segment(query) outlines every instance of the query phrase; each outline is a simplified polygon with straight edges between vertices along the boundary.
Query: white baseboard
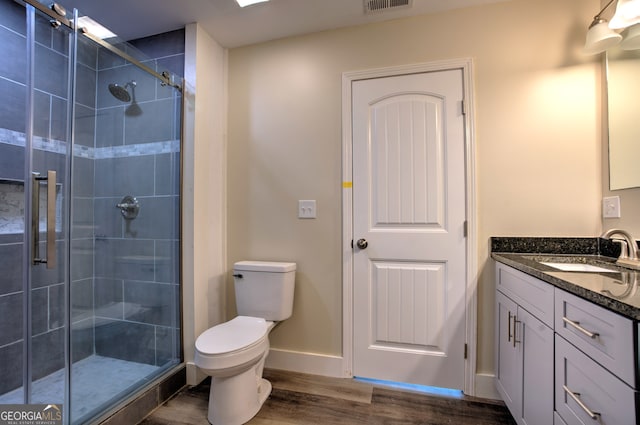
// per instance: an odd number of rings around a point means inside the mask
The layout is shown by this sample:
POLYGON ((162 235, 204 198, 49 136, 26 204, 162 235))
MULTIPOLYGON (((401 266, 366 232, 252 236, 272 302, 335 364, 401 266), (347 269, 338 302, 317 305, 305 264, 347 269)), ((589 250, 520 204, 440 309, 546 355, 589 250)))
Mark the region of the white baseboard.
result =
POLYGON ((495 387, 495 375, 491 374, 476 374, 475 383, 475 396, 481 398, 497 400, 501 400, 501 397, 497 391, 495 387))
MULTIPOLYGON (((343 370, 343 358, 339 356, 334 356, 321 354, 298 352, 271 348, 265 366, 272 369, 284 370, 330 377, 347 378, 352 377, 343 370)), ((476 374, 475 383, 475 396, 481 398, 497 400, 502 400, 495 387, 495 375, 491 374, 476 374)), ((187 385, 191 386, 196 385, 206 378, 206 375, 197 368, 194 363, 188 361, 186 365, 187 375, 187 385)))
POLYGON ((312 353, 308 353, 274 349, 272 347, 266 360, 265 367, 269 368, 318 375, 332 377, 349 377, 343 370, 343 358, 340 356, 335 356, 312 353))

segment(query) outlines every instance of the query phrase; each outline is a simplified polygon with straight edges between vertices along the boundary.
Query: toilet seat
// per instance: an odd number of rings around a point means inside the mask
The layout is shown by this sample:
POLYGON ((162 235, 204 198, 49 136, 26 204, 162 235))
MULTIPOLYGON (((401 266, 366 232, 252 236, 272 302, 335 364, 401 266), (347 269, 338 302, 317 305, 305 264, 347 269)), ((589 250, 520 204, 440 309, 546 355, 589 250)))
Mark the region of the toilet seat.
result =
POLYGON ((230 321, 217 325, 203 332, 197 339, 195 344, 196 350, 194 362, 199 367, 206 370, 222 370, 237 367, 258 359, 265 353, 269 346, 268 339, 268 333, 271 323, 262 318, 239 316, 230 321))
POLYGON ((202 333, 196 340, 196 349, 208 355, 224 354, 247 348, 256 343, 267 334, 268 325, 265 319, 245 316, 238 316, 229 321, 215 326, 202 333))

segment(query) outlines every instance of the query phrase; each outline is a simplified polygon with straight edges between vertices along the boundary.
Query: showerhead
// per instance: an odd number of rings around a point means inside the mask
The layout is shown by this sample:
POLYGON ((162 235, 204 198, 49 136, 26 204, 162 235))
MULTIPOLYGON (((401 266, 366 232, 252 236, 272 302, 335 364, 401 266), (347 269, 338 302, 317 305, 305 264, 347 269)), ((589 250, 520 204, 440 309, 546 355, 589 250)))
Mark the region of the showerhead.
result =
POLYGON ((125 86, 121 86, 115 83, 111 83, 108 87, 111 94, 117 99, 123 102, 131 102, 131 96, 126 88, 130 83, 125 84, 125 86))
POLYGON ((117 99, 123 102, 131 102, 129 106, 125 110, 125 114, 129 116, 140 116, 143 112, 139 105, 136 103, 135 89, 137 85, 136 81, 133 80, 126 83, 122 86, 115 83, 111 83, 108 87, 111 94, 117 99), (131 92, 127 89, 130 88, 131 92))

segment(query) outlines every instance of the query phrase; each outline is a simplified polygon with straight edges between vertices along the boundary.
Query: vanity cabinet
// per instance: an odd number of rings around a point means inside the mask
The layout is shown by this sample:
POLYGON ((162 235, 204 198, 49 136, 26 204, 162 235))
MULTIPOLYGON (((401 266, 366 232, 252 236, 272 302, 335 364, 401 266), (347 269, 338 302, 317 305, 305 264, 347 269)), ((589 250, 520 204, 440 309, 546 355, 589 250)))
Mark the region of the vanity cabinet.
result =
POLYGON ((496 314, 496 338, 498 342, 496 353, 496 387, 519 425, 548 425, 554 422, 553 376, 554 336, 552 327, 553 323, 553 288, 547 284, 509 267, 498 265, 497 271, 496 314))
POLYGON ((583 425, 587 424, 626 425, 638 424, 637 412, 640 408, 640 393, 636 391, 638 375, 637 325, 632 320, 501 263, 496 263, 496 388, 519 425, 583 425))

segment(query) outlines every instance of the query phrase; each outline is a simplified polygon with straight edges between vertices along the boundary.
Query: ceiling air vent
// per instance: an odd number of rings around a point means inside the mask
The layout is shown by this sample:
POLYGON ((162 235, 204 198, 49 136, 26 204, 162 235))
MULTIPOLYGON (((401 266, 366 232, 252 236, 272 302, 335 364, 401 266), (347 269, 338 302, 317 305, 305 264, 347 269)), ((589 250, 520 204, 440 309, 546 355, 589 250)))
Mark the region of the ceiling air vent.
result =
POLYGON ((364 6, 365 14, 371 14, 411 7, 413 0, 364 0, 364 6))

